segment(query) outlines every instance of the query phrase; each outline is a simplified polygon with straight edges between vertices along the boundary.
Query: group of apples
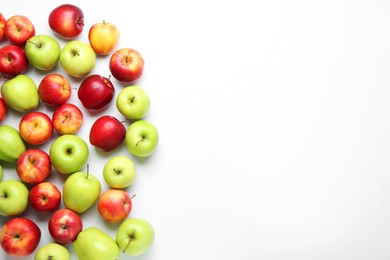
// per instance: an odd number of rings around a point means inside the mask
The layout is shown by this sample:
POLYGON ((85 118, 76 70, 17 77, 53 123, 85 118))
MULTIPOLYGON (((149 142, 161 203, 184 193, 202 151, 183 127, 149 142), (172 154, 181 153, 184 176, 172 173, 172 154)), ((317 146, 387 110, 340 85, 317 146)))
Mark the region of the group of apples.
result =
POLYGON ((4 81, 1 86, 0 109, 0 161, 15 165, 15 179, 2 180, 2 169, 0 164, 0 215, 7 219, 0 231, 0 246, 9 256, 26 256, 35 252, 34 260, 53 259, 62 260, 71 259, 67 246, 72 244, 77 257, 82 260, 97 259, 119 259, 121 252, 131 255, 141 255, 149 249, 154 239, 154 229, 146 219, 128 217, 132 207, 132 198, 125 190, 135 181, 136 171, 133 161, 126 156, 118 155, 108 159, 102 170, 104 180, 110 188, 102 192, 99 179, 90 173, 87 164, 89 150, 87 142, 76 134, 83 123, 83 113, 77 105, 68 102, 71 96, 72 88, 67 76, 50 72, 59 63, 68 76, 82 78, 77 95, 81 105, 87 110, 95 113, 104 110, 115 98, 115 87, 109 78, 91 73, 95 65, 97 55, 106 56, 110 54, 109 69, 114 79, 131 85, 122 88, 116 99, 116 107, 123 116, 132 122, 127 127, 114 116, 106 115, 98 117, 90 129, 89 143, 104 153, 115 149, 125 142, 128 152, 137 157, 147 157, 153 154, 158 144, 159 135, 156 126, 143 119, 150 108, 150 98, 143 88, 132 84, 142 76, 144 61, 140 53, 130 48, 115 49, 119 38, 119 30, 114 24, 103 21, 91 25, 88 36, 89 43, 76 40, 84 29, 84 13, 79 7, 71 4, 64 4, 52 9, 47 21, 55 35, 65 40, 66 44, 62 48, 57 39, 47 34, 36 35, 33 23, 24 15, 15 15, 7 19, 0 12, 0 40, 9 42, 0 49, 0 72, 4 81), (80 214, 91 208, 96 203, 101 218, 110 223, 119 223, 115 239, 97 227, 84 228, 80 214), (49 212, 51 216, 47 228, 54 241, 38 248, 42 232, 34 220, 21 216, 29 205, 39 212, 49 212), (21 116, 18 129, 1 123, 7 115, 8 108, 17 111, 21 116), (62 191, 53 183, 46 181, 53 167, 57 173, 66 175, 62 191), (28 66, 46 74, 38 85, 25 72, 28 66), (52 117, 36 109, 41 102, 53 109, 52 117), (59 134, 52 142, 48 153, 36 146, 52 141, 55 131, 59 134), (58 208, 62 199, 65 207, 58 208), (81 171, 87 165, 87 171, 81 171))

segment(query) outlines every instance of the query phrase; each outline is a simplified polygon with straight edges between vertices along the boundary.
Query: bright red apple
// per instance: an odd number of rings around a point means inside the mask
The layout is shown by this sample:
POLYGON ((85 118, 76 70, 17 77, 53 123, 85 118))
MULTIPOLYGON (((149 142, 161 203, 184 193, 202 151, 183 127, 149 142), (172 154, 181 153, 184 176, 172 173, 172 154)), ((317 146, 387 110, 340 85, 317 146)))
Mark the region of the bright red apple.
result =
POLYGON ((95 74, 89 76, 82 81, 78 89, 78 97, 82 104, 85 108, 91 111, 96 111, 101 110, 107 107, 112 100, 115 93, 115 89, 112 83, 109 78, 104 77, 100 75, 95 74))
POLYGON ((35 35, 35 28, 33 24, 30 20, 30 19, 25 16, 21 15, 15 15, 11 17, 6 21, 4 29, 4 33, 8 40, 13 44, 21 46, 25 44, 29 38, 30 38, 35 35))
POLYGON ((54 132, 54 128, 50 117, 44 113, 39 111, 34 111, 26 114, 21 118, 19 125, 19 130, 20 134, 24 141, 25 141, 29 144, 34 145, 39 145, 44 143, 50 140, 54 132))
POLYGON ((54 240, 58 243, 64 245, 72 243, 76 239, 78 234, 82 231, 83 225, 81 217, 72 210, 65 208, 55 211, 49 220, 48 225, 49 232, 54 240))
POLYGON ((21 217, 17 217, 9 220, 4 224, 1 230, 0 237, 0 243, 2 248, 8 255, 18 257, 31 255, 37 247, 40 241, 41 235, 41 230, 35 222, 30 219, 21 217))
POLYGON ((56 185, 50 182, 42 182, 37 184, 30 189, 29 196, 29 203, 35 210, 45 212, 49 212, 53 211, 59 207, 61 200, 61 193, 59 189, 58 189, 56 185))
POLYGON ((98 211, 104 220, 111 223, 118 223, 122 221, 127 218, 131 211, 132 207, 132 199, 126 191, 119 189, 109 189, 101 194, 98 200, 98 211))
POLYGON ((112 55, 109 62, 109 68, 112 75, 119 81, 131 83, 139 79, 142 75, 145 63, 143 58, 140 53, 136 50, 129 48, 123 48, 115 51, 112 55))
POLYGON ((0 48, 0 72, 3 76, 7 78, 11 78, 17 75, 24 73, 27 68, 28 64, 28 60, 25 54, 25 53, 24 49, 18 46, 14 45, 6 45, 0 48))
POLYGON ((41 101, 47 105, 58 106, 64 104, 68 101, 71 96, 71 85, 68 79, 64 76, 60 74, 56 73, 52 73, 45 76, 41 81, 38 87, 38 93, 41 101))
POLYGON ((30 184, 34 184, 42 182, 47 178, 50 173, 52 167, 49 155, 44 151, 40 149, 28 149, 21 154, 18 158, 16 162, 16 170, 17 174, 22 182, 30 184))
POLYGON ((0 42, 3 39, 5 34, 4 35, 5 27, 6 19, 4 15, 1 12, 0 15, 0 42))
POLYGON ((119 146, 123 141, 125 137, 126 133, 126 128, 119 120, 112 116, 105 115, 98 118, 93 124, 90 130, 89 140, 92 145, 100 149, 105 152, 109 152, 113 150, 119 146))
POLYGON ((48 20, 50 28, 60 37, 66 39, 73 39, 80 35, 84 27, 84 15, 82 10, 77 6, 70 4, 62 4, 51 11, 48 20))
POLYGON ((52 116, 52 121, 54 128, 58 133, 62 135, 67 134, 76 134, 82 125, 83 123, 83 114, 81 110, 75 105, 70 103, 66 103, 57 107, 52 116))
POLYGON ((5 118, 7 113, 7 109, 4 101, 0 96, 0 124, 5 118))

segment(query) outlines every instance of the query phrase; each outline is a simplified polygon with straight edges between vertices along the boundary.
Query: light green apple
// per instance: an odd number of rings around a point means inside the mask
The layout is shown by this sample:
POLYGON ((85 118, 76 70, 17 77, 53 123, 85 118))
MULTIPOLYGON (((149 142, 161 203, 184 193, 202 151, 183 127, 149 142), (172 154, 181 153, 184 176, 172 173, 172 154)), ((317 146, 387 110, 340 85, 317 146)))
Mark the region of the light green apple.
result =
POLYGON ((154 152, 157 147, 159 139, 159 134, 157 128, 151 123, 144 120, 139 120, 132 123, 128 128, 126 132, 125 141, 127 147, 130 153, 136 156, 141 157, 147 157, 154 153, 154 152))
POLYGON ((36 252, 34 256, 34 260, 70 260, 70 253, 68 249, 64 246, 57 243, 51 242, 40 247, 36 252))
POLYGON ((67 43, 62 49, 60 55, 60 63, 64 70, 70 75, 76 77, 82 77, 88 75, 92 71, 95 66, 96 60, 96 55, 94 51, 90 45, 84 42, 76 40, 72 40, 67 43))
POLYGON ((134 256, 140 255, 148 251, 153 243, 155 234, 152 225, 147 220, 139 218, 128 218, 121 223, 117 230, 116 237, 116 241, 123 252, 129 255, 134 256))
POLYGON ((76 135, 69 134, 65 134, 55 139, 51 145, 49 151, 50 160, 54 168, 59 172, 65 174, 71 174, 76 172, 82 169, 86 163, 89 155, 89 149, 87 143, 80 137, 76 135))
POLYGON ((136 175, 136 171, 135 166, 132 160, 125 156, 118 155, 110 158, 105 164, 103 170, 103 177, 106 183, 112 188, 116 188, 120 189, 125 188, 131 185, 135 181, 136 175))
POLYGON ((7 125, 1 125, 0 128, 0 160, 13 163, 17 161, 18 157, 26 150, 26 147, 24 142, 20 135, 20 133, 14 127, 7 125))
POLYGON ((0 216, 17 216, 23 213, 26 209, 28 205, 28 201, 29 191, 27 187, 19 180, 10 179, 0 182, 0 216))
POLYGON ((25 47, 25 53, 28 60, 31 65, 40 70, 49 70, 55 67, 58 63, 61 51, 61 47, 57 40, 52 37, 47 35, 42 34, 40 35, 36 35, 27 40, 25 47))
POLYGON ((3 99, 8 106, 16 111, 25 112, 31 111, 35 109, 39 106, 39 97, 37 87, 35 83, 28 75, 20 74, 11 79, 4 82, 1 87, 1 95, 3 99))
POLYGON ((151 104, 149 96, 144 89, 138 86, 129 86, 122 89, 118 95, 116 101, 116 106, 119 112, 126 117, 130 119, 134 119, 135 120, 143 118, 147 113, 149 109, 151 104))
POLYGON ((101 190, 101 185, 99 180, 95 176, 90 174, 87 169, 87 172, 78 172, 74 173, 67 178, 63 186, 63 200, 64 204, 67 208, 76 212, 77 213, 81 213, 85 211, 91 207, 97 200, 100 194, 101 190))
POLYGON ((114 239, 107 234, 101 230, 95 227, 88 227, 80 232, 77 237, 73 244, 73 248, 79 260, 93 260, 97 259, 112 260, 118 260, 121 253, 118 245, 114 239))

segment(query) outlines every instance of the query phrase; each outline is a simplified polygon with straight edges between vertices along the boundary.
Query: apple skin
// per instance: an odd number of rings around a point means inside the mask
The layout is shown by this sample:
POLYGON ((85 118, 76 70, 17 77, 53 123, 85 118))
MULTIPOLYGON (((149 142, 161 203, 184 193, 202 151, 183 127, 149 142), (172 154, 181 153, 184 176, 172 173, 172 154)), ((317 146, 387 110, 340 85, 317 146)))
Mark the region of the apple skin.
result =
POLYGON ((68 249, 64 246, 54 242, 51 242, 40 247, 36 252, 34 256, 34 260, 70 260, 70 253, 68 249))
POLYGON ((60 63, 63 69, 70 75, 74 77, 83 77, 88 75, 92 71, 95 66, 96 60, 96 55, 94 51, 90 45, 84 42, 76 40, 72 40, 74 41, 67 42, 62 49, 60 56, 60 63))
POLYGON ((128 218, 122 222, 119 226, 117 230, 116 237, 116 241, 123 252, 129 255, 133 256, 137 256, 143 254, 148 251, 153 243, 155 234, 152 226, 147 220, 139 218, 128 218))
POLYGON ((82 33, 84 26, 84 15, 82 10, 78 6, 70 4, 64 4, 59 6, 58 6, 51 11, 48 18, 48 22, 50 27, 55 34, 62 38, 67 40, 74 39, 82 33))
POLYGON ((115 89, 110 79, 97 74, 95 74, 87 77, 82 81, 78 89, 78 97, 82 104, 85 108, 91 111, 98 111, 103 109, 107 107, 110 103, 113 98, 115 93, 115 89))
POLYGON ((105 164, 103 170, 103 178, 108 185, 112 188, 116 188, 121 189, 126 188, 133 184, 136 178, 136 169, 134 164, 132 160, 125 156, 119 155, 110 158, 105 164))
POLYGON ((38 149, 33 149, 31 148, 22 153, 18 158, 16 162, 16 172, 22 182, 29 184, 35 184, 43 182, 49 175, 51 170, 51 164, 49 156, 45 151, 38 149))
POLYGON ((0 166, 0 183, 2 181, 3 177, 3 170, 1 164, 0 166))
POLYGON ((37 224, 32 220, 28 218, 20 217, 9 219, 4 225, 1 230, 0 237, 0 244, 3 249, 9 256, 13 256, 18 257, 31 255, 37 247, 40 241, 41 237, 41 231, 37 224))
POLYGON ((0 96, 0 123, 5 119, 7 114, 7 109, 4 101, 0 96))
POLYGON ((103 20, 103 22, 96 23, 92 25, 89 31, 88 35, 88 39, 91 46, 97 54, 102 55, 107 55, 113 51, 119 40, 120 32, 116 25, 112 23, 108 23, 103 20))
POLYGON ((60 204, 61 200, 61 193, 57 186, 50 182, 42 182, 35 185, 30 189, 29 196, 29 204, 36 210, 42 212, 50 212, 56 210, 60 204))
POLYGON ((132 83, 139 79, 142 75, 145 64, 144 60, 140 53, 136 50, 129 48, 122 48, 115 51, 111 56, 109 63, 109 69, 113 77, 119 81, 124 82, 132 83))
POLYGON ((58 243, 62 245, 70 244, 75 241, 78 235, 83 229, 83 223, 81 217, 75 212, 69 209, 64 208, 56 211, 53 214, 50 218, 48 224, 48 228, 49 232, 54 240, 58 243))
POLYGON ((149 96, 141 87, 137 86, 130 86, 123 88, 116 98, 116 106, 119 112, 127 118, 135 120, 142 119, 147 113, 150 107, 151 103, 149 96))
POLYGON ((52 73, 47 75, 43 78, 38 86, 38 93, 41 100, 44 104, 51 106, 59 106, 64 104, 70 99, 72 91, 71 84, 67 78, 61 74, 57 73, 52 73))
POLYGON ((7 20, 5 24, 4 31, 5 35, 10 42, 15 45, 21 46, 25 44, 29 38, 33 37, 35 34, 35 28, 32 22, 26 16, 20 15, 14 15, 7 20))
POLYGON ((126 133, 126 129, 124 125, 120 121, 114 117, 109 115, 105 115, 98 118, 93 124, 90 130, 89 139, 91 144, 104 152, 109 152, 113 150, 123 143, 126 133))
POLYGON ((6 45, 0 48, 0 72, 5 78, 9 79, 21 74, 25 72, 27 68, 29 63, 24 50, 20 47, 15 45, 6 45))
POLYGON ((6 21, 6 20, 5 16, 1 13, 0 14, 0 41, 3 40, 5 33, 4 35, 5 31, 5 27, 4 29, 6 21))
POLYGON ((128 127, 125 138, 126 145, 130 153, 136 156, 141 157, 147 157, 153 154, 156 149, 158 145, 159 138, 159 134, 157 128, 151 123, 144 120, 139 120, 134 122, 128 127))
POLYGON ((20 134, 24 141, 31 145, 39 145, 44 143, 50 140, 54 132, 54 128, 50 117, 44 113, 38 111, 34 111, 26 114, 22 117, 19 123, 19 130, 20 134))
POLYGON ((132 207, 132 200, 129 194, 125 191, 121 189, 108 189, 99 196, 97 208, 99 213, 104 220, 110 223, 118 223, 122 221, 127 218, 131 211, 132 207))
POLYGON ((69 134, 76 134, 82 126, 83 122, 83 114, 81 110, 75 105, 70 103, 66 103, 56 108, 52 116, 52 120, 54 128, 58 133, 62 135, 69 134))
POLYGON ((18 157, 26 150, 26 146, 17 129, 9 125, 1 125, 0 128, 0 144, 1 142, 0 151, 0 160, 13 163, 17 161, 18 157))
POLYGON ((17 216, 23 213, 26 209, 28 205, 28 199, 29 191, 27 187, 20 181, 12 179, 7 180, 3 180, 0 184, 0 216, 12 217, 17 216))
POLYGON ((40 34, 41 35, 36 35, 28 39, 25 45, 25 53, 28 60, 31 65, 40 70, 51 70, 57 65, 61 51, 61 47, 56 39, 48 35, 40 34))

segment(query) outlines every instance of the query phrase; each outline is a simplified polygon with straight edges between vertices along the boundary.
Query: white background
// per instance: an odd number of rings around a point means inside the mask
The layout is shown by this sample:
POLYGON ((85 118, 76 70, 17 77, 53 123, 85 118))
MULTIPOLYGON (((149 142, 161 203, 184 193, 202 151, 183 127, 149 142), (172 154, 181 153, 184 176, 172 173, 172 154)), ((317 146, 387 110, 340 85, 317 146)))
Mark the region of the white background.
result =
MULTIPOLYGON (((161 134, 157 152, 146 160, 139 160, 131 156, 124 146, 109 154, 98 153, 91 145, 88 162, 92 174, 102 179, 102 167, 107 159, 116 155, 127 155, 134 160, 138 174, 136 182, 128 191, 135 196, 131 216, 148 219, 156 229, 155 241, 150 251, 139 257, 127 257, 123 254, 122 259, 163 260, 179 259, 194 260, 249 260, 390 259, 390 194, 389 190, 390 150, 390 1, 380 1, 309 1, 299 0, 257 1, 245 0, 205 1, 107 1, 103 3, 79 0, 77 4, 85 11, 85 28, 78 40, 87 41, 87 33, 92 24, 104 20, 115 23, 122 33, 118 47, 131 47, 141 52, 146 62, 143 78, 136 83, 148 92, 152 101, 151 110, 145 119, 155 124, 161 134)), ((17 14, 27 15, 35 25, 37 34, 52 34, 47 23, 49 12, 63 1, 20 1, 2 0, 0 10, 7 17, 17 14)), ((114 237, 117 226, 106 224, 99 216, 95 207, 83 214, 84 227, 98 226, 114 237)), ((35 219, 44 232, 39 247, 52 240, 47 231, 48 214, 40 214, 29 208, 24 215, 35 219)), ((83 109, 86 120, 79 134, 87 140, 90 126, 100 114, 90 114, 83 109)), ((100 57, 93 72, 109 76, 108 58, 100 57)), ((10 111, 4 123, 17 126, 21 115, 10 111)), ((30 68, 26 73, 38 83, 44 74, 30 68)), ((61 187, 64 177, 53 170, 50 179, 61 187)), ((15 170, 9 165, 5 165, 5 179, 16 178, 15 170)), ((102 113, 121 117, 113 103, 102 113)), ((117 94, 125 85, 113 80, 117 94)), ((74 90, 71 102, 81 105, 74 90)), ((76 89, 82 79, 71 79, 76 89)), ((52 112, 41 104, 38 110, 52 112)), ((0 259, 12 259, 0 252, 0 259)), ((39 147, 48 151, 49 143, 39 147)), ((53 71, 63 73, 62 68, 58 67, 53 71)), ((108 186, 102 181, 102 191, 108 186)), ((1 224, 8 219, 0 217, 1 224)), ((76 259, 71 245, 72 258, 76 259)))

